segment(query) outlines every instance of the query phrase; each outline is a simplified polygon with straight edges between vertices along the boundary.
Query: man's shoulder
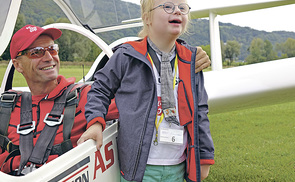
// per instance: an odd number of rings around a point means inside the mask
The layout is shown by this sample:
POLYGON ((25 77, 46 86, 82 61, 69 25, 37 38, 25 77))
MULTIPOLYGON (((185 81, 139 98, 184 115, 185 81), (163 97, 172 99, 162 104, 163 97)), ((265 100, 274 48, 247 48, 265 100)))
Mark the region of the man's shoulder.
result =
POLYGON ((14 90, 8 90, 1 94, 0 101, 1 104, 0 105, 2 107, 7 107, 11 105, 13 108, 17 102, 19 102, 20 99, 19 99, 22 93, 22 91, 14 90))
POLYGON ((88 92, 91 88, 91 84, 87 83, 75 83, 71 90, 72 93, 77 94, 77 98, 81 100, 81 99, 83 100, 87 100, 87 94, 88 92))
POLYGON ((80 92, 82 95, 82 93, 87 94, 87 93, 91 88, 91 84, 89 83, 75 83, 74 87, 70 90, 73 91, 75 91, 76 90, 80 92))

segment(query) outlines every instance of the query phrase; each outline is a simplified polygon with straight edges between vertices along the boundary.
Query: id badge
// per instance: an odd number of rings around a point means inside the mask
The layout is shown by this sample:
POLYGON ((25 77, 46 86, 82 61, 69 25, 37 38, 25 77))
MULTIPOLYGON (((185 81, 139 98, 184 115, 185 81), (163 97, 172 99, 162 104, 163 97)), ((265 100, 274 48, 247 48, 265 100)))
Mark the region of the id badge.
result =
POLYGON ((159 137, 159 142, 162 143, 173 144, 178 145, 182 145, 183 143, 183 137, 184 133, 183 129, 178 129, 164 128, 160 128, 159 137))

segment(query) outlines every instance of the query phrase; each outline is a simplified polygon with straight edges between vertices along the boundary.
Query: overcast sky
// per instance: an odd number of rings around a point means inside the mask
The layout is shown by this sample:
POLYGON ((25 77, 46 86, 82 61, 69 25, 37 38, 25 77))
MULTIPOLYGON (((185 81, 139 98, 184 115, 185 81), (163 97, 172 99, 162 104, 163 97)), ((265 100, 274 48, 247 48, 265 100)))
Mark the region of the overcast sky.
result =
MULTIPOLYGON (((253 28, 258 30, 271 31, 277 31, 282 30, 295 32, 295 4, 289 5, 266 9, 240 13, 228 15, 221 16, 217 17, 220 22, 229 23, 245 27, 245 26, 253 28)), ((188 0, 189 5, 191 6, 193 10, 201 9, 205 9, 215 7, 222 6, 236 5, 240 3, 250 3, 263 2, 267 0, 207 0, 203 0, 203 2, 200 0, 188 0)), ((133 2, 139 4, 139 0, 123 0, 133 2)))

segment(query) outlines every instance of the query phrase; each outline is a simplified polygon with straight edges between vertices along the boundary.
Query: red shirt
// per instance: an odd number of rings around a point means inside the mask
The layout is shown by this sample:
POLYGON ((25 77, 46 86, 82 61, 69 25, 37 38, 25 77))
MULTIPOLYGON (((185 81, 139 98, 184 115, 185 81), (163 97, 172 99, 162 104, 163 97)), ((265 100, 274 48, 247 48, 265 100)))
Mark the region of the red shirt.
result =
MULTIPOLYGON (((36 124, 36 128, 33 133, 37 136, 33 138, 34 146, 38 138, 45 125, 43 121, 47 113, 50 113, 54 103, 54 99, 62 94, 67 87, 75 82, 75 78, 64 79, 66 78, 60 75, 57 79, 59 84, 53 91, 46 95, 42 95, 32 96, 32 117, 36 124)), ((80 137, 86 129, 87 122, 85 116, 85 105, 87 101, 87 94, 91 87, 92 86, 88 85, 81 91, 80 95, 78 107, 76 108, 74 124, 71 133, 71 140, 74 148, 77 146, 77 142, 80 137)), ((16 126, 20 123, 21 97, 17 102, 15 107, 11 115, 10 123, 8 129, 8 137, 14 145, 19 145, 19 135, 16 131, 16 126)), ((10 158, 3 166, 1 169, 2 172, 8 173, 17 169, 18 169, 20 161, 20 156, 15 156, 14 158, 10 158), (11 161, 14 163, 11 165, 11 161)), ((63 143, 63 125, 61 124, 58 129, 53 145, 63 143)), ((109 118, 109 119, 113 119, 118 118, 118 113, 116 108, 114 104, 110 108, 111 112, 109 118)), ((0 164, 2 164, 9 153, 6 151, 0 155, 0 164)), ((47 163, 59 156, 56 155, 51 155, 48 159, 47 163)))

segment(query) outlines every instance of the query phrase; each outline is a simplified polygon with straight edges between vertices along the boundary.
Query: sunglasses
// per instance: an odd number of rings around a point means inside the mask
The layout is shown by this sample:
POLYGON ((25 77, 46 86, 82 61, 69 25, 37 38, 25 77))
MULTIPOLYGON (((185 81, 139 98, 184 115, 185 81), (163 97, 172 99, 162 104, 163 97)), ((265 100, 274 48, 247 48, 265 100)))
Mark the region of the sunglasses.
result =
MULTIPOLYGON (((152 11, 159 7, 163 7, 164 11, 169 14, 171 14, 175 11, 175 7, 176 5, 171 2, 166 2, 166 3, 159 5, 149 11, 152 11)), ((181 14, 185 15, 188 14, 191 8, 190 6, 189 8, 189 5, 185 3, 182 3, 178 5, 179 11, 180 9, 181 14)))
POLYGON ((59 50, 58 44, 53 44, 53 45, 46 47, 37 47, 29 49, 19 52, 17 56, 16 57, 16 58, 20 56, 24 55, 31 59, 40 58, 44 56, 46 51, 47 51, 53 56, 57 55, 59 50))

